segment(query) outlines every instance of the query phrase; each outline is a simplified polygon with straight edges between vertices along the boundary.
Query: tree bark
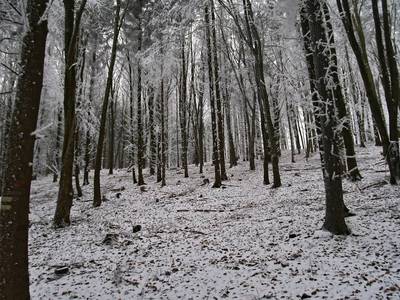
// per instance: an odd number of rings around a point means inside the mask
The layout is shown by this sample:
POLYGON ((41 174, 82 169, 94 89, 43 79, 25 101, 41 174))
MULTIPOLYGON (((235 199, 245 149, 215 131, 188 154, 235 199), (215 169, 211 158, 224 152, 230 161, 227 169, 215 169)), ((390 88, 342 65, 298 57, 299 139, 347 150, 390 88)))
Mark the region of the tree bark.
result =
MULTIPOLYGON (((322 146, 324 151, 321 156, 321 161, 323 166, 323 170, 326 200, 325 220, 323 227, 331 233, 341 235, 346 235, 350 233, 345 222, 344 215, 344 209, 341 173, 341 162, 339 156, 339 144, 338 137, 335 131, 337 124, 334 101, 330 92, 327 88, 326 80, 326 70, 328 70, 331 63, 329 55, 327 55, 325 47, 326 41, 326 24, 324 24, 323 11, 319 0, 306 0, 306 6, 308 14, 302 18, 308 18, 309 22, 311 37, 311 48, 314 49, 313 58, 316 87, 319 99, 317 112, 320 123, 321 133, 320 137, 322 146)), ((312 76, 309 80, 314 80, 312 76)))
POLYGON ((12 116, 9 140, 7 145, 8 161, 5 169, 3 190, 0 205, 0 300, 19 299, 29 299, 28 244, 29 218, 29 203, 32 174, 32 165, 34 145, 36 137, 34 133, 37 124, 43 80, 43 74, 47 32, 47 20, 41 19, 47 7, 47 0, 28 0, 26 4, 26 13, 28 24, 28 29, 23 38, 21 52, 20 63, 21 71, 17 81, 14 112, 12 116))

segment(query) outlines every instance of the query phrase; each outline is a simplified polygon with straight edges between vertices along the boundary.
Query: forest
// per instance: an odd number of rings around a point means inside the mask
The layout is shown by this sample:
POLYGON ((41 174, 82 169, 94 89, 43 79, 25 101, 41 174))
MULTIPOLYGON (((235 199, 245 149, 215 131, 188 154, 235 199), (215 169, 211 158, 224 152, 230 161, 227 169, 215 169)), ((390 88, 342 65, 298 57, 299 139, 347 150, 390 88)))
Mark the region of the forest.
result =
POLYGON ((0 300, 55 299, 400 299, 400 153, 399 144, 400 74, 400 3, 395 0, 0 0, 0 300))

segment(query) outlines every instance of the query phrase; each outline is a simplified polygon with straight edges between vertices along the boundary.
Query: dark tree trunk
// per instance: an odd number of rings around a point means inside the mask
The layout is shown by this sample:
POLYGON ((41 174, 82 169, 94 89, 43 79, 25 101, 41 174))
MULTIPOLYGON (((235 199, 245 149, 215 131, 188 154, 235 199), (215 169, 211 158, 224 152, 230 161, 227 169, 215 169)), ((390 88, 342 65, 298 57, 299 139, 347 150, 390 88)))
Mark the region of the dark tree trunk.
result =
POLYGON ((260 114, 261 128, 263 143, 263 151, 264 149, 263 158, 263 181, 264 185, 269 185, 270 183, 269 177, 268 164, 270 160, 269 148, 268 139, 269 139, 267 130, 266 126, 264 110, 263 103, 259 94, 259 92, 257 96, 258 100, 259 110, 260 114))
POLYGON ((350 116, 346 109, 346 105, 341 85, 339 78, 339 74, 337 57, 334 38, 333 30, 327 5, 324 2, 323 10, 327 27, 328 43, 331 60, 330 68, 334 85, 333 92, 333 96, 335 100, 338 116, 343 121, 343 125, 342 134, 346 152, 347 170, 350 177, 352 181, 357 181, 362 179, 361 175, 358 168, 355 154, 354 145, 353 135, 351 129, 350 120, 350 116))
POLYGON ((8 161, 6 165, 4 176, 4 183, 0 207, 0 300, 23 299, 30 299, 29 287, 28 254, 29 208, 30 191, 32 176, 32 165, 34 145, 36 136, 32 134, 36 129, 43 81, 43 73, 47 32, 47 21, 41 19, 47 7, 47 0, 28 0, 26 4, 26 13, 28 24, 22 43, 20 62, 20 74, 17 82, 14 111, 12 117, 9 137, 7 145, 8 161))
POLYGON ((208 51, 207 56, 208 66, 209 88, 209 93, 211 116, 212 133, 213 147, 213 153, 212 157, 214 168, 215 177, 213 187, 217 188, 221 187, 221 178, 218 144, 217 118, 216 114, 215 103, 215 94, 213 80, 213 70, 212 55, 211 40, 210 19, 209 6, 207 3, 205 6, 205 19, 206 39, 207 49, 208 51))
POLYGON ((115 99, 116 97, 115 87, 113 88, 112 86, 111 91, 111 96, 109 118, 109 128, 108 149, 108 159, 109 175, 113 175, 114 167, 114 154, 115 132, 115 106, 117 99, 115 99))
POLYGON ((150 141, 149 140, 150 146, 149 168, 149 172, 150 176, 155 174, 156 156, 156 142, 154 113, 155 109, 154 98, 154 92, 152 87, 149 92, 148 106, 149 112, 149 131, 150 131, 149 135, 150 141))
POLYGON ((357 9, 354 10, 355 14, 352 14, 348 0, 337 0, 337 4, 342 21, 346 30, 347 36, 356 58, 363 81, 367 97, 368 98, 372 114, 382 140, 383 150, 385 157, 389 147, 389 137, 375 86, 373 77, 368 58, 368 54, 366 48, 365 39, 357 9), (355 37, 357 32, 358 39, 355 37))
MULTIPOLYGON (((141 63, 139 59, 138 65, 137 92, 137 157, 138 179, 138 186, 141 186, 145 184, 143 176, 144 158, 144 146, 143 137, 142 114, 142 72, 141 63)), ((139 19, 139 35, 138 48, 138 52, 140 52, 142 48, 142 36, 143 34, 140 22, 142 21, 139 19)))
POLYGON ((203 172, 205 156, 204 153, 204 98, 204 88, 206 83, 205 80, 206 73, 205 71, 206 65, 205 67, 206 62, 205 61, 204 54, 202 51, 201 56, 202 65, 201 72, 201 79, 199 96, 198 101, 199 101, 198 108, 198 125, 199 131, 198 129, 199 149, 199 173, 202 174, 203 172))
POLYGON ((114 28, 113 42, 112 47, 110 59, 110 63, 108 71, 105 93, 103 101, 101 114, 99 134, 96 152, 95 166, 94 177, 94 184, 93 207, 99 207, 102 202, 100 182, 100 174, 104 142, 105 134, 105 128, 110 95, 112 86, 113 74, 117 51, 118 38, 119 34, 121 18, 120 13, 121 4, 121 0, 117 0, 117 4, 115 9, 114 28))
POLYGON ((381 70, 381 79, 384 90, 387 107, 388 110, 389 120, 390 146, 386 155, 391 177, 390 178, 390 184, 396 184, 400 174, 399 149, 398 116, 398 109, 400 94, 399 74, 395 57, 394 49, 392 44, 391 29, 391 25, 389 21, 389 14, 386 0, 382 0, 382 8, 383 12, 382 16, 383 22, 383 35, 382 32, 382 24, 378 6, 378 0, 372 1, 372 7, 375 26, 377 50, 378 50, 378 57, 381 70))
MULTIPOLYGON (((337 120, 335 114, 335 109, 334 100, 331 93, 327 88, 326 79, 326 72, 331 64, 330 58, 325 51, 326 37, 326 24, 324 24, 323 11, 321 6, 319 0, 306 0, 306 8, 309 15, 302 15, 303 18, 308 18, 309 22, 311 49, 314 49, 313 56, 313 63, 316 82, 316 88, 319 95, 318 110, 316 112, 320 121, 321 131, 320 140, 324 151, 321 156, 321 160, 323 167, 323 171, 326 196, 326 206, 324 228, 334 234, 347 235, 349 231, 346 225, 344 217, 345 210, 343 200, 342 180, 340 176, 341 172, 341 162, 339 156, 339 138, 335 132, 337 125, 337 120)), ((314 80, 314 76, 310 76, 310 80, 314 80)))
POLYGON ((134 141, 135 137, 134 132, 134 100, 133 79, 133 75, 132 64, 131 64, 129 51, 127 52, 127 56, 129 75, 129 83, 130 115, 130 135, 129 133, 130 139, 130 166, 132 170, 132 178, 133 184, 137 184, 137 180, 135 172, 134 149, 134 141))
POLYGON ((186 62, 185 45, 184 36, 183 38, 181 48, 181 61, 182 65, 180 82, 179 105, 179 115, 181 134, 181 157, 182 167, 184 170, 184 176, 185 178, 189 177, 188 170, 188 137, 187 130, 188 132, 187 123, 187 109, 188 111, 187 102, 187 69, 186 62))
POLYGON ((225 105, 225 115, 227 127, 228 134, 229 148, 229 155, 230 167, 236 166, 237 164, 237 158, 235 149, 235 145, 233 135, 231 117, 231 111, 230 98, 228 94, 227 87, 227 83, 226 85, 226 89, 225 94, 226 96, 224 101, 225 105))
POLYGON ((220 79, 219 64, 217 52, 216 31, 215 13, 214 0, 210 0, 211 16, 211 35, 213 70, 216 107, 217 120, 218 142, 218 148, 220 168, 221 180, 227 180, 228 178, 226 173, 225 160, 225 141, 224 126, 223 128, 224 121, 222 109, 222 103, 220 87, 220 79))
POLYGON ((56 140, 54 152, 54 164, 55 164, 53 172, 53 183, 56 183, 58 180, 58 174, 60 166, 60 149, 61 145, 62 125, 62 110, 61 105, 59 108, 58 106, 57 117, 57 125, 56 140))
POLYGON ((82 1, 76 16, 74 14, 75 0, 64 0, 65 18, 65 67, 64 90, 64 135, 62 157, 62 161, 59 190, 56 209, 54 217, 54 226, 59 227, 70 225, 70 211, 72 206, 73 194, 73 181, 74 150, 76 118, 75 114, 76 90, 76 68, 77 54, 79 51, 79 43, 77 43, 77 38, 80 28, 80 21, 86 4, 86 0, 82 1))
POLYGON ((279 150, 278 141, 272 119, 272 115, 270 111, 269 99, 265 84, 264 67, 263 54, 260 36, 255 24, 250 0, 243 0, 243 2, 245 9, 246 24, 249 38, 250 39, 249 44, 255 59, 255 77, 258 90, 263 103, 265 120, 269 138, 271 155, 271 160, 273 172, 273 187, 281 187, 281 182, 279 170, 279 150))
MULTIPOLYGON (((161 187, 166 186, 166 163, 167 157, 166 159, 167 151, 167 132, 166 128, 165 128, 168 123, 166 119, 164 95, 164 80, 162 77, 161 81, 160 88, 160 96, 161 118, 161 187)), ((162 71, 162 75, 163 77, 163 69, 162 71)))

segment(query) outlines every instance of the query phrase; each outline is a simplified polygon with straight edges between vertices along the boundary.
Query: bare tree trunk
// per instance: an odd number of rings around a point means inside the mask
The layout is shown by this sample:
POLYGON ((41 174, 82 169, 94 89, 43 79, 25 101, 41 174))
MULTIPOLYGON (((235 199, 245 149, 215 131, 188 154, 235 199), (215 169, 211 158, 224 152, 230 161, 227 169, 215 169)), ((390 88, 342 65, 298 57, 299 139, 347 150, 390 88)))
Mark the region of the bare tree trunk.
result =
POLYGON ((149 93, 148 105, 149 113, 149 131, 150 131, 149 135, 150 141, 149 140, 150 146, 149 168, 149 172, 150 176, 155 174, 156 156, 156 145, 155 124, 155 120, 154 113, 155 109, 154 98, 155 97, 153 88, 151 86, 149 93))
MULTIPOLYGON (((145 184, 143 176, 144 156, 143 130, 142 123, 142 72, 141 63, 139 59, 138 63, 137 94, 137 157, 138 179, 138 187, 145 184)), ((140 52, 142 48, 142 36, 143 34, 141 26, 141 20, 139 20, 139 31, 138 52, 140 52)))
POLYGON ((133 184, 137 184, 136 174, 135 173, 134 148, 134 138, 135 140, 134 131, 134 101, 133 80, 133 74, 132 65, 131 63, 129 51, 127 51, 127 56, 129 75, 129 83, 130 115, 130 166, 132 170, 132 178, 133 184))
POLYGON ((384 118, 378 98, 370 65, 366 48, 365 38, 357 8, 351 11, 348 0, 337 0, 337 6, 338 6, 342 21, 346 30, 349 41, 355 55, 364 84, 365 89, 369 102, 372 114, 382 140, 383 146, 383 152, 386 154, 389 148, 389 137, 384 118), (358 41, 356 37, 356 32, 358 36, 358 41))
POLYGON ((215 177, 213 187, 218 188, 222 186, 221 179, 220 163, 219 159, 218 142, 217 119, 215 104, 215 94, 213 80, 213 72, 212 55, 211 40, 210 19, 209 6, 207 3, 205 6, 205 19, 206 39, 208 54, 207 52, 208 69, 210 100, 212 130, 213 150, 213 157, 212 157, 214 168, 215 177))
POLYGON ((331 57, 331 62, 330 66, 332 77, 334 83, 334 87, 332 90, 333 96, 335 100, 338 116, 343 121, 343 125, 342 134, 346 152, 347 170, 351 180, 356 181, 363 179, 359 171, 357 164, 354 147, 354 142, 351 129, 350 121, 350 117, 347 111, 339 76, 338 64, 334 38, 333 30, 332 25, 330 19, 329 10, 325 2, 323 6, 323 11, 327 28, 327 33, 328 37, 327 40, 329 49, 329 53, 331 57))
POLYGON ((186 64, 185 43, 184 36, 183 38, 181 48, 181 57, 182 65, 180 81, 179 104, 179 115, 181 135, 181 153, 182 167, 184 170, 184 176, 185 178, 189 177, 188 170, 188 139, 187 130, 188 132, 187 123, 187 109, 188 111, 187 102, 187 68, 186 64))
POLYGON ((4 183, 0 207, 0 300, 19 299, 29 299, 28 242, 29 220, 29 203, 32 174, 32 166, 34 143, 37 137, 34 133, 37 124, 43 80, 43 74, 47 32, 47 20, 42 18, 47 6, 47 0, 28 0, 26 4, 27 30, 24 35, 22 43, 20 62, 21 71, 16 86, 15 106, 11 121, 11 127, 7 145, 8 161, 6 165, 4 176, 4 183))
POLYGON ((73 183, 72 183, 74 160, 74 150, 76 118, 75 114, 76 90, 76 67, 77 53, 79 53, 79 45, 77 42, 77 37, 80 30, 80 22, 86 4, 86 0, 82 1, 76 16, 74 14, 75 0, 68 1, 64 0, 65 18, 65 62, 64 97, 64 136, 62 156, 62 163, 58 196, 56 209, 54 217, 54 226, 59 227, 70 225, 70 211, 72 206, 73 196, 73 183))
POLYGON ((215 25, 216 27, 215 16, 215 11, 214 0, 210 0, 211 26, 211 43, 213 67, 214 83, 215 94, 216 108, 217 120, 218 142, 219 162, 221 166, 220 169, 221 180, 227 180, 228 178, 226 173, 225 160, 225 141, 224 126, 223 128, 224 121, 222 109, 222 101, 221 97, 220 84, 219 65, 217 51, 216 32, 215 25))
POLYGON ((383 12, 382 16, 383 22, 383 35, 380 13, 379 15, 378 0, 372 1, 372 7, 374 19, 376 36, 376 41, 379 61, 382 77, 381 75, 389 117, 389 123, 390 145, 387 153, 386 154, 390 172, 390 184, 397 184, 397 180, 400 176, 399 140, 398 125, 398 110, 400 95, 399 73, 392 43, 391 30, 391 25, 389 19, 389 14, 386 0, 382 0, 382 8, 383 12))
POLYGON ((106 86, 103 102, 101 114, 99 134, 96 152, 95 166, 94 179, 94 187, 93 206, 98 207, 102 204, 102 199, 101 194, 100 179, 101 161, 103 149, 105 134, 105 128, 110 95, 112 86, 113 74, 116 57, 118 40, 119 33, 122 21, 120 14, 121 0, 117 0, 115 11, 114 24, 114 30, 113 41, 110 59, 110 65, 108 71, 107 81, 106 86))
MULTIPOLYGON (((341 172, 341 163, 339 155, 339 138, 335 130, 337 126, 337 121, 334 102, 327 87, 326 80, 326 70, 328 70, 331 63, 330 58, 325 49, 326 41, 326 25, 324 22, 323 10, 319 0, 306 0, 307 15, 302 14, 302 18, 307 18, 309 22, 311 49, 314 49, 313 56, 313 61, 316 83, 316 88, 319 95, 318 110, 316 112, 320 121, 321 134, 320 138, 323 150, 321 157, 321 161, 323 168, 324 182, 326 194, 326 206, 324 228, 333 234, 346 235, 350 233, 345 222, 344 215, 345 210, 343 200, 342 180, 340 176, 341 172)), ((309 80, 314 80, 312 75, 309 80)))
POLYGON ((245 9, 246 24, 249 38, 249 46, 250 46, 255 59, 255 75, 257 87, 263 102, 265 119, 269 137, 273 174, 273 187, 281 187, 281 182, 279 170, 279 147, 278 149, 276 134, 271 115, 269 101, 265 83, 263 54, 262 50, 261 41, 258 31, 255 24, 250 0, 243 0, 243 2, 245 9))
POLYGON ((58 173, 60 166, 60 149, 61 145, 62 125, 62 110, 61 105, 59 108, 58 106, 57 117, 57 123, 56 140, 54 152, 54 162, 55 164, 53 172, 53 183, 56 183, 58 180, 58 173))
POLYGON ((166 186, 166 163, 167 157, 166 159, 167 153, 167 139, 168 141, 167 134, 168 128, 169 127, 165 128, 168 123, 168 118, 166 118, 165 106, 166 106, 164 99, 165 97, 164 88, 163 69, 163 65, 162 67, 161 74, 160 95, 161 118, 161 187, 166 186))

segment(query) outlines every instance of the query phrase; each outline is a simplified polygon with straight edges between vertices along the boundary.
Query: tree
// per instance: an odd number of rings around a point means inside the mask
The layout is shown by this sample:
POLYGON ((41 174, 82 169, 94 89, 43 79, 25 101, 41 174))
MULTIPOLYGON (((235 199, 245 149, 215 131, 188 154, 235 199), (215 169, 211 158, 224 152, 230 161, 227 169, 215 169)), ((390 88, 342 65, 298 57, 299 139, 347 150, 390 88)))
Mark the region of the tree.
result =
POLYGON ((9 140, 7 148, 8 158, 4 176, 4 183, 0 207, 0 299, 29 299, 28 244, 29 218, 29 203, 32 174, 33 150, 36 137, 35 131, 37 124, 43 81, 44 63, 47 33, 47 20, 43 18, 47 5, 47 0, 28 0, 26 4, 27 28, 22 44, 20 62, 20 74, 17 81, 14 111, 11 120, 9 140))
POLYGON ((243 0, 243 4, 245 11, 245 15, 247 35, 246 41, 255 59, 255 65, 254 70, 256 83, 259 95, 262 101, 262 104, 264 108, 264 116, 269 139, 271 155, 271 159, 273 175, 273 187, 281 187, 281 182, 279 170, 279 148, 274 125, 273 126, 272 116, 270 110, 270 104, 265 82, 264 67, 264 63, 261 40, 258 30, 255 24, 254 17, 250 0, 243 0))
POLYGON ((222 186, 221 180, 221 176, 218 146, 217 116, 216 113, 215 97, 214 93, 215 93, 213 81, 213 69, 212 58, 211 37, 209 4, 207 3, 204 8, 205 24, 205 30, 207 49, 208 76, 209 84, 209 97, 211 112, 212 137, 213 145, 213 157, 214 173, 215 175, 213 187, 218 188, 222 186))
POLYGON ((339 154, 339 138, 337 132, 337 118, 335 112, 335 101, 332 94, 327 87, 330 74, 330 67, 331 60, 325 48, 326 42, 326 25, 323 10, 324 0, 306 0, 306 7, 307 15, 302 14, 303 22, 309 24, 310 40, 309 48, 314 49, 313 54, 313 75, 309 77, 311 81, 315 80, 315 87, 318 92, 318 96, 315 113, 319 121, 320 131, 319 139, 322 146, 321 160, 323 171, 326 201, 325 219, 323 228, 335 234, 344 235, 349 234, 349 230, 345 222, 342 184, 341 173, 341 162, 339 154))
POLYGON ((124 14, 121 16, 120 12, 121 8, 121 0, 117 0, 115 9, 113 41, 108 72, 106 87, 103 102, 101 114, 99 135, 98 140, 97 146, 95 163, 94 182, 94 187, 93 206, 96 207, 100 206, 102 202, 101 194, 100 181, 100 177, 101 161, 103 149, 105 133, 105 127, 110 94, 111 92, 114 68, 117 52, 118 37, 123 22, 124 14))
POLYGON ((389 132, 390 144, 386 154, 391 176, 390 182, 395 185, 397 180, 400 176, 399 138, 398 125, 398 108, 400 101, 400 88, 399 73, 395 56, 396 56, 392 40, 390 18, 386 0, 381 0, 382 12, 382 22, 379 11, 378 4, 379 0, 374 0, 372 4, 373 15, 375 27, 376 42, 381 74, 381 79, 384 91, 389 117, 389 132))
POLYGON ((70 225, 70 211, 72 206, 73 194, 72 180, 74 161, 76 115, 75 117, 76 91, 77 85, 76 80, 77 76, 76 71, 77 54, 79 51, 78 35, 80 30, 80 24, 81 20, 87 0, 83 0, 75 17, 75 0, 64 0, 65 24, 64 42, 65 50, 64 100, 64 137, 62 155, 62 160, 61 173, 59 185, 59 190, 56 209, 53 222, 56 227, 60 227, 70 225))

